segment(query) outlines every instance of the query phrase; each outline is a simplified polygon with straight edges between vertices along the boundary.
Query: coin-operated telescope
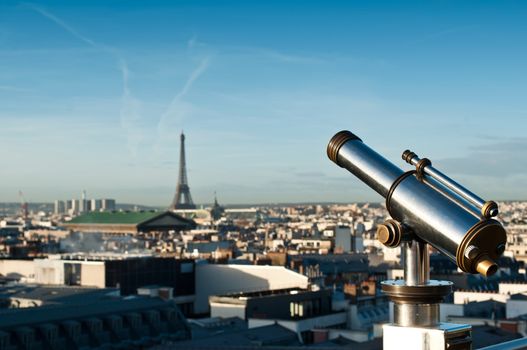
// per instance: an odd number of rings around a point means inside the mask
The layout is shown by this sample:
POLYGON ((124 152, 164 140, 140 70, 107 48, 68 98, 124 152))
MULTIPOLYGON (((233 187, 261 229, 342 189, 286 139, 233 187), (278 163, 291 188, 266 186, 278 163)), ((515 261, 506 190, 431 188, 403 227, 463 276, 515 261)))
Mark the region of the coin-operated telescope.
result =
POLYGON ((382 282, 382 289, 394 303, 394 323, 383 327, 384 349, 430 350, 441 349, 471 349, 471 326, 439 322, 439 304, 452 290, 452 282, 429 280, 429 257, 428 244, 449 257, 462 271, 473 274, 478 273, 485 277, 493 275, 498 269, 497 261, 505 249, 506 233, 502 225, 494 219, 498 214, 498 205, 493 201, 485 201, 432 166, 431 160, 420 157, 408 150, 403 153, 402 158, 415 168, 405 172, 364 144, 360 138, 348 131, 340 131, 330 141, 327 148, 328 157, 339 166, 345 168, 385 198, 386 206, 391 218, 377 227, 377 239, 386 246, 395 248, 401 245, 404 268, 404 280, 390 280, 382 282))

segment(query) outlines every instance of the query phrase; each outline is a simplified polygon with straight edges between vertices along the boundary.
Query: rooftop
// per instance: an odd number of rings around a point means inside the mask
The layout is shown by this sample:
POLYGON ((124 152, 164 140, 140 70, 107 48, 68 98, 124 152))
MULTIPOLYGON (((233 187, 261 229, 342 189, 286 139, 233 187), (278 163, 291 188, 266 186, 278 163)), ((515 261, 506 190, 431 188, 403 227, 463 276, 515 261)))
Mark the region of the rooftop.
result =
POLYGON ((264 290, 260 291, 246 292, 235 293, 216 296, 223 298, 240 298, 247 299, 255 297, 260 297, 280 295, 291 295, 304 293, 311 292, 310 290, 298 288, 288 288, 284 289, 264 290))
POLYGON ((122 260, 140 258, 160 258, 155 256, 150 252, 128 252, 124 253, 120 252, 76 252, 72 253, 67 253, 59 255, 56 259, 68 260, 97 261, 122 260))
POLYGON ((97 288, 75 287, 63 286, 48 286, 28 284, 21 284, 19 285, 13 285, 0 288, 0 299, 20 299, 37 300, 42 301, 44 305, 59 304, 71 304, 97 302, 104 300, 115 300, 118 296, 119 290, 114 288, 107 288, 103 289, 97 288))
POLYGON ((527 300, 527 295, 520 293, 516 294, 511 295, 510 299, 513 300, 527 300))
POLYGON ((30 308, 10 309, 0 310, 0 329, 3 330, 16 327, 27 326, 51 322, 58 322, 68 320, 73 320, 84 319, 92 317, 99 317, 103 315, 122 313, 166 307, 171 303, 155 298, 149 298, 135 297, 133 298, 116 300, 105 300, 93 302, 59 305, 54 305, 30 308))
POLYGON ((155 350, 172 349, 192 349, 196 350, 201 349, 241 349, 258 348, 262 346, 274 346, 278 349, 286 349, 290 346, 301 346, 296 333, 277 324, 267 326, 260 327, 234 332, 228 332, 205 338, 173 343, 173 344, 162 345, 154 347, 155 350))
POLYGON ((139 224, 162 214, 163 212, 154 211, 132 212, 128 212, 124 211, 122 212, 91 212, 78 216, 74 218, 65 224, 131 224, 129 225, 139 224))
POLYGON ((214 318, 196 319, 189 319, 188 322, 191 329, 192 337, 194 339, 199 339, 218 335, 230 332, 237 332, 242 331, 248 329, 247 323, 243 320, 241 318, 235 317, 222 318, 218 317, 212 317, 214 318))

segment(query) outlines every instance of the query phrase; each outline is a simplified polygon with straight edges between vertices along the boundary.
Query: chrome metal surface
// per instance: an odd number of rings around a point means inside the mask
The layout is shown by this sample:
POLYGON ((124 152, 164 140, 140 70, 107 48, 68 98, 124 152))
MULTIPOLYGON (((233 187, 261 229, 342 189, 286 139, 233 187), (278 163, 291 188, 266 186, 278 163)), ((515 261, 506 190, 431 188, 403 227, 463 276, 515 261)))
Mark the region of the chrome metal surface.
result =
POLYGON ((438 192, 469 213, 473 215, 479 219, 481 216, 481 208, 476 207, 473 203, 467 201, 461 197, 455 192, 441 185, 438 181, 431 177, 425 177, 422 181, 438 192))
POLYGON ((403 249, 404 269, 404 279, 407 285, 412 286, 423 285, 429 281, 430 272, 429 274, 429 257, 428 246, 426 243, 419 241, 409 241, 404 243, 403 249))
MULTIPOLYGON (((328 144, 328 151, 332 160, 352 173, 386 199, 391 217, 408 227, 421 240, 431 245, 454 261, 464 272, 479 273, 487 277, 497 270, 495 262, 500 254, 501 245, 506 242, 506 234, 501 223, 488 219, 487 211, 493 210, 492 201, 486 202, 429 165, 423 166, 427 162, 421 160, 419 168, 431 176, 426 176, 422 179, 411 173, 406 173, 367 146, 356 136, 347 140, 342 138, 343 132, 339 132, 328 144), (470 244, 479 247, 479 255, 471 259, 465 257, 465 250, 470 244)), ((426 278, 419 276, 418 267, 409 262, 407 279, 410 284, 420 283, 426 278)), ((420 159, 408 150, 404 159, 415 165, 420 159)))
POLYGON ((423 304, 430 304, 442 302, 445 296, 451 294, 453 284, 451 281, 439 280, 429 280, 426 284, 414 286, 408 286, 404 280, 386 280, 381 282, 381 286, 383 293, 389 297, 394 303, 423 304))
POLYGON ((359 140, 349 140, 340 149, 338 156, 338 163, 364 182, 382 196, 386 196, 392 184, 403 172, 401 169, 377 153, 359 140))
MULTIPOLYGON (((481 209, 485 203, 485 200, 484 200, 449 177, 433 167, 434 166, 427 166, 423 168, 424 173, 435 179, 446 187, 450 189, 458 194, 474 205, 481 209)), ((410 163, 415 166, 419 161, 420 159, 417 155, 411 158, 410 163)))
POLYGON ((451 259, 456 262, 456 257, 457 249, 469 229, 480 221, 478 218, 456 205, 452 205, 452 202, 447 198, 421 182, 416 177, 412 176, 402 181, 392 194, 391 205, 391 210, 397 218, 412 228, 416 235, 442 252, 451 259))
POLYGON ((410 304, 394 303, 394 324, 399 326, 408 327, 431 327, 439 324, 440 315, 439 310, 439 304, 410 304))

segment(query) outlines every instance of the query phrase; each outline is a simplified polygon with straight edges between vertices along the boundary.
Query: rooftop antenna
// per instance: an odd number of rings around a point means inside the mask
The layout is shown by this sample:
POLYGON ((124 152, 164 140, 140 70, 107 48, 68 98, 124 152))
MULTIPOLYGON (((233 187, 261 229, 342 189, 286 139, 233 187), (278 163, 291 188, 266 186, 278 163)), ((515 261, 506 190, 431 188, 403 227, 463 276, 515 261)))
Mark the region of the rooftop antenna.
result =
POLYGON ((28 203, 25 198, 23 193, 20 189, 18 193, 19 194, 20 204, 21 213, 23 217, 24 221, 28 219, 28 203))

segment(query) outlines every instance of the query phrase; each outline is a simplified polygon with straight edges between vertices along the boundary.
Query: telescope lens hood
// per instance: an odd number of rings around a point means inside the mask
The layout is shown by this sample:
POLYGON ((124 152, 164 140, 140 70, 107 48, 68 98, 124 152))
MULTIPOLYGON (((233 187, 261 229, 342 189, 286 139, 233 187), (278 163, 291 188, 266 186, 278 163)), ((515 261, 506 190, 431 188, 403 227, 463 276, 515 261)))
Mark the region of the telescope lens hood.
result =
POLYGON ((357 140, 362 141, 359 137, 347 130, 344 130, 339 132, 333 136, 328 144, 327 149, 327 154, 330 160, 331 160, 338 165, 341 166, 338 162, 338 153, 341 147, 347 142, 351 140, 357 140))

